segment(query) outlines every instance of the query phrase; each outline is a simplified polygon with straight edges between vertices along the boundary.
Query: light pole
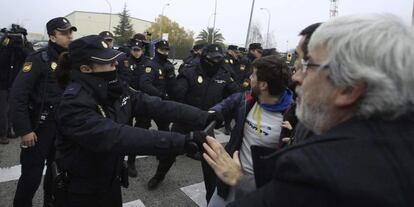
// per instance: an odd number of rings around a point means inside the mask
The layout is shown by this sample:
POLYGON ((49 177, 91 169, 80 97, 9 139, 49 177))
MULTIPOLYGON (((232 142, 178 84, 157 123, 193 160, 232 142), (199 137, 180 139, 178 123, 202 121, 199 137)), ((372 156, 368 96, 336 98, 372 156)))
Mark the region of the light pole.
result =
POLYGON ((160 40, 162 40, 162 18, 164 15, 164 9, 171 4, 167 3, 163 6, 162 11, 160 18, 160 40))
POLYGON ((265 10, 268 14, 268 21, 267 30, 266 43, 266 47, 269 48, 269 31, 271 18, 271 14, 269 9, 265 8, 260 8, 260 10, 265 10))
POLYGON ((108 31, 111 31, 111 23, 112 11, 112 7, 109 1, 110 0, 105 0, 107 3, 110 9, 109 16, 109 24, 108 31))
POLYGON ((245 45, 245 49, 246 48, 248 47, 248 43, 250 32, 251 22, 253 14, 254 8, 255 0, 253 0, 252 3, 251 11, 249 21, 247 33, 245 45))
POLYGON ((217 4, 217 0, 215 0, 215 6, 214 15, 213 26, 213 30, 211 44, 214 43, 214 37, 215 31, 216 17, 217 4))

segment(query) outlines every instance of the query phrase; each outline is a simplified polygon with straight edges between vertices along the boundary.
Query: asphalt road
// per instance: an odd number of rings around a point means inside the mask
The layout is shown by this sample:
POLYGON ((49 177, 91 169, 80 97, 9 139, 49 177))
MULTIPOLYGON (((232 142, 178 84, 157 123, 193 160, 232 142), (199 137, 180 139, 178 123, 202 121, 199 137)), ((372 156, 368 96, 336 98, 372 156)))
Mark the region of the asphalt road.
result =
MULTIPOLYGON (((156 157, 150 156, 140 157, 136 160, 136 164, 138 172, 138 177, 129 179, 130 185, 128 189, 122 188, 123 203, 125 207, 131 207, 152 206, 156 207, 177 206, 189 206, 187 207, 205 206, 204 196, 205 192, 203 185, 203 179, 200 162, 189 158, 185 156, 181 156, 177 157, 177 161, 173 166, 163 182, 156 190, 149 191, 146 186, 148 181, 155 172, 157 165, 156 157)), ((18 179, 20 175, 20 165, 19 161, 20 147, 19 149, 20 138, 12 139, 9 145, 0 145, 0 207, 8 207, 12 205, 18 179)), ((40 186, 33 200, 33 207, 42 206, 43 190, 40 186)), ((221 131, 216 130, 216 137, 224 143, 228 141, 228 136, 224 135, 221 131)))

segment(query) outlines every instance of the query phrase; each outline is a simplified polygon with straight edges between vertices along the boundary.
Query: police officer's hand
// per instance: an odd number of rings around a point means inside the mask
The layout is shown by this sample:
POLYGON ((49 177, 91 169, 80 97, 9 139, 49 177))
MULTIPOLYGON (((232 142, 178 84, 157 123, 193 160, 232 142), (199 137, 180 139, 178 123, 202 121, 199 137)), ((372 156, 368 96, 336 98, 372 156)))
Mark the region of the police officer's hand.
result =
POLYGON ((33 132, 31 132, 27 134, 22 136, 21 145, 22 148, 33 147, 37 141, 38 140, 37 135, 33 132))
POLYGON ((206 133, 202 131, 193 131, 186 135, 185 140, 185 146, 184 146, 186 154, 194 154, 202 150, 202 145, 205 141, 206 142, 207 133, 206 133))
POLYGON ((209 110, 208 112, 208 116, 206 125, 210 124, 211 122, 216 121, 216 127, 214 128, 218 129, 216 128, 221 128, 223 121, 224 123, 224 118, 221 112, 216 111, 212 110, 209 110))

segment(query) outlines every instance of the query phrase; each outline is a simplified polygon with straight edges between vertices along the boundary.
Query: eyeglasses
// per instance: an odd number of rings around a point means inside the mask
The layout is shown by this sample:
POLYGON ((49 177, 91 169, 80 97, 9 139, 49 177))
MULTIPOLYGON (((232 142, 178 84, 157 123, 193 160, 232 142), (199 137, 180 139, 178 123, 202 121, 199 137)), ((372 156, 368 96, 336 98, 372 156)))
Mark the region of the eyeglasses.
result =
POLYGON ((301 69, 302 73, 306 73, 308 69, 313 68, 318 68, 325 69, 329 67, 329 65, 327 64, 323 65, 311 63, 308 59, 308 61, 306 61, 303 59, 301 59, 302 68, 301 69))

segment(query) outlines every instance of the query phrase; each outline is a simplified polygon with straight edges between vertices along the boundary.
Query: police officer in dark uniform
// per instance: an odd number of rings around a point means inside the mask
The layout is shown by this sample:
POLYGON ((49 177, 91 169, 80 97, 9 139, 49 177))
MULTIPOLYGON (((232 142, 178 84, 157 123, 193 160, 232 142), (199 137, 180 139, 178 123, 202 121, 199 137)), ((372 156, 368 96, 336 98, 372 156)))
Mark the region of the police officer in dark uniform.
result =
MULTIPOLYGON (((170 98, 171 90, 175 87, 176 83, 175 69, 172 63, 168 60, 169 46, 168 41, 164 40, 159 40, 155 45, 155 50, 156 48, 154 58, 146 63, 143 74, 140 77, 139 86, 140 90, 152 96, 157 96, 165 100, 169 100, 170 98)), ((154 120, 156 123, 159 130, 169 130, 170 123, 159 120, 154 120)))
POLYGON ((8 138, 17 138, 12 127, 9 110, 9 103, 10 91, 13 82, 18 73, 21 69, 24 63, 26 58, 33 50, 32 44, 26 39, 27 30, 22 27, 18 25, 13 24, 9 30, 5 28, 0 31, 0 144, 8 144, 9 142, 8 138), (12 33, 13 37, 8 35, 9 32, 12 33))
MULTIPOLYGON (((221 47, 215 44, 210 44, 203 47, 203 52, 201 56, 200 63, 192 66, 188 69, 184 70, 177 78, 177 87, 175 88, 174 95, 177 101, 199 108, 203 110, 207 110, 212 107, 226 97, 231 94, 239 91, 239 87, 232 79, 229 73, 224 67, 224 56, 221 47)), ((163 157, 159 159, 159 164, 155 174, 148 183, 149 190, 156 188, 163 179, 175 161, 175 157, 163 157)), ((192 130, 193 130, 191 126, 178 123, 173 123, 172 131, 183 133, 187 133, 192 130)))
POLYGON ((263 49, 260 43, 251 43, 249 46, 248 52, 246 56, 245 56, 241 59, 240 64, 239 70, 235 71, 238 77, 237 79, 239 80, 239 84, 241 84, 243 90, 249 90, 250 88, 250 80, 249 78, 252 72, 251 64, 256 58, 260 58, 262 56, 263 50, 263 49))
POLYGON ((59 62, 58 79, 61 85, 69 84, 64 92, 56 114, 57 121, 56 160, 60 174, 58 178, 64 182, 60 192, 64 194, 62 203, 64 207, 79 206, 122 207, 121 184, 127 186, 123 162, 124 154, 159 155, 174 155, 200 150, 200 145, 205 139, 205 135, 201 132, 196 132, 185 135, 170 132, 156 131, 133 127, 127 125, 132 116, 149 116, 171 121, 177 121, 201 128, 205 126, 211 116, 207 113, 193 107, 174 102, 168 101, 128 88, 117 79, 116 66, 116 58, 121 54, 117 51, 110 49, 100 36, 90 35, 75 40, 69 47, 69 52, 62 55, 59 62))
MULTIPOLYGON (((144 72, 144 68, 148 63, 151 59, 145 55, 145 43, 142 41, 134 39, 131 39, 129 44, 130 46, 130 53, 127 62, 124 62, 125 66, 130 70, 131 75, 131 79, 130 86, 139 91, 139 83, 140 77, 144 72)), ((135 165, 135 161, 136 155, 129 155, 127 165, 128 163, 128 175, 132 177, 137 177, 137 171, 135 165)), ((151 120, 149 118, 140 116, 142 117, 135 117, 135 127, 140 127, 146 129, 150 128, 151 124, 151 120)))
POLYGON ((190 52, 190 54, 188 57, 184 59, 182 64, 180 66, 178 70, 178 73, 182 73, 182 70, 191 66, 192 65, 198 64, 200 62, 200 58, 203 48, 206 44, 202 43, 198 43, 200 44, 195 44, 190 52))
POLYGON ((52 194, 51 190, 52 182, 50 166, 54 159, 54 149, 55 131, 56 125, 54 117, 55 109, 59 101, 62 94, 62 90, 57 84, 55 76, 59 54, 66 51, 73 38, 72 31, 78 30, 65 18, 60 17, 50 20, 46 25, 49 38, 48 47, 40 50, 30 55, 26 60, 22 69, 17 76, 14 82, 11 93, 11 108, 14 127, 16 134, 22 138, 20 160, 22 167, 22 173, 17 185, 14 201, 14 206, 32 206, 32 199, 41 181, 44 165, 46 160, 47 169, 44 181, 44 206, 49 206, 52 201, 52 194))

